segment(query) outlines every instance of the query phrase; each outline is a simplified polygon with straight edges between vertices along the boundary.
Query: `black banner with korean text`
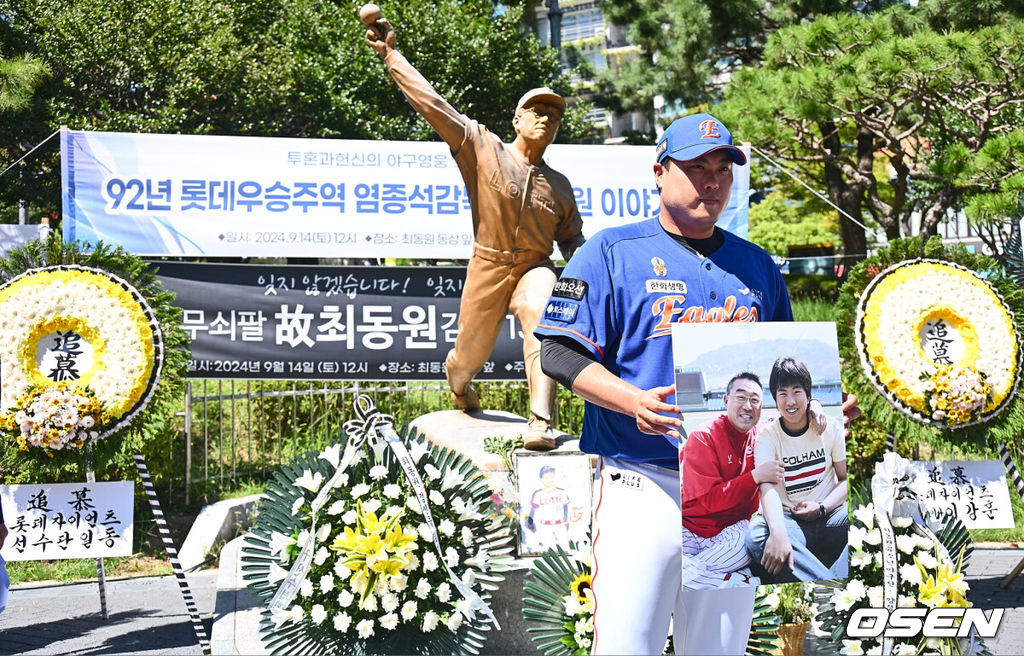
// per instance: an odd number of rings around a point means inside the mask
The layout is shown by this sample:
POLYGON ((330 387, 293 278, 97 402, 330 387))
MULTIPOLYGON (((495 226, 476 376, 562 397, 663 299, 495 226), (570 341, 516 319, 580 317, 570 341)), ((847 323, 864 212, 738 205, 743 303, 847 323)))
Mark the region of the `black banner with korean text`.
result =
MULTIPOLYGON (((155 262, 161 282, 178 297, 176 303, 183 310, 182 325, 192 341, 188 376, 197 378, 336 380, 444 380, 444 361, 455 340, 465 267, 349 267, 205 264, 155 262)), ((524 378, 521 326, 507 314, 491 356, 476 378, 484 380, 519 380, 524 378)))

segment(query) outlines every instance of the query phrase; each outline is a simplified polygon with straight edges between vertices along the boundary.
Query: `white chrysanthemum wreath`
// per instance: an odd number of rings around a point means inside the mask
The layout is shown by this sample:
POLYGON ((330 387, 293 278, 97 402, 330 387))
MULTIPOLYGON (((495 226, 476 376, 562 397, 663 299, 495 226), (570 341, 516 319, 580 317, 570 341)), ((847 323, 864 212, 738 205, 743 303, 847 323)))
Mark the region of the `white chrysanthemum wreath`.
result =
MULTIPOLYGON (((511 534, 508 519, 493 507, 490 491, 477 467, 458 453, 430 443, 416 433, 398 437, 387 422, 366 421, 362 427, 345 424, 350 438, 344 453, 338 443, 317 454, 308 454, 275 472, 243 550, 247 583, 268 603, 261 626, 265 643, 276 653, 310 650, 340 653, 479 653, 489 621, 485 603, 511 563, 511 534), (370 433, 371 443, 361 444, 360 429, 370 433), (375 430, 382 439, 372 444, 375 430)), ((370 418, 364 400, 358 412, 370 418)))
POLYGON ((70 264, 29 270, 0 286, 0 410, 0 431, 24 450, 39 448, 48 453, 91 444, 125 427, 143 409, 154 392, 160 374, 163 347, 160 327, 146 299, 128 283, 107 271, 70 264))
POLYGON ((998 293, 979 274, 949 261, 918 259, 898 263, 879 273, 862 293, 856 317, 855 338, 863 367, 875 384, 900 409, 919 422, 955 429, 979 423, 1000 412, 1017 388, 1019 348, 1012 312, 998 293))

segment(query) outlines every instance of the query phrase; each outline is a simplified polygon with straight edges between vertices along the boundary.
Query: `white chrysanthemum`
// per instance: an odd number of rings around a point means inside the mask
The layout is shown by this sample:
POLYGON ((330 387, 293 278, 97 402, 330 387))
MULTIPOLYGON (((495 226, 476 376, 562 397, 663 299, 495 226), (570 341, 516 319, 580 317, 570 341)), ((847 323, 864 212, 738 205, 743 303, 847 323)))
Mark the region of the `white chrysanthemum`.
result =
POLYGON ((401 489, 399 485, 393 483, 389 483, 384 486, 383 490, 383 494, 387 497, 393 499, 397 499, 401 494, 401 489))
POLYGON ((356 627, 359 638, 364 639, 364 640, 375 634, 374 633, 374 622, 368 619, 364 619, 358 623, 356 627))
POLYGON ((319 581, 319 587, 321 592, 324 593, 330 592, 334 588, 335 582, 335 578, 332 574, 328 573, 323 575, 322 575, 319 581))
POLYGON ((377 611, 379 606, 377 597, 373 593, 367 596, 365 603, 362 606, 363 609, 367 611, 377 611))
POLYGON ((422 510, 419 502, 416 497, 412 496, 407 498, 406 503, 406 507, 410 509, 416 513, 422 515, 422 510))
POLYGON ((351 617, 346 613, 336 614, 333 620, 333 624, 336 631, 340 633, 346 633, 351 625, 351 617))
POLYGON ((381 627, 387 630, 393 630, 397 627, 399 620, 398 614, 393 613, 389 613, 379 618, 379 622, 381 627))
POLYGON ((844 645, 840 653, 847 656, 863 656, 864 652, 862 648, 862 642, 859 640, 848 640, 844 639, 842 641, 844 645))
POLYGON ((880 545, 882 541, 881 533, 879 529, 873 529, 866 534, 863 539, 864 542, 870 545, 880 545))
POLYGON ((475 574, 472 569, 466 569, 463 574, 461 578, 462 582, 468 587, 472 587, 476 582, 476 578, 475 574))
POLYGON ((458 630, 461 625, 463 621, 463 617, 461 613, 456 613, 451 614, 446 624, 449 629, 454 632, 458 630))
POLYGON ((394 593, 388 592, 381 597, 381 606, 383 610, 390 613, 398 608, 400 604, 398 597, 394 593))
POLYGON ((912 536, 906 535, 898 535, 896 538, 896 546, 898 550, 906 554, 912 554, 917 546, 917 542, 912 536))
POLYGON ((372 513, 376 513, 382 505, 381 501, 377 499, 370 499, 363 504, 363 508, 364 512, 372 513))
POLYGON ((918 561, 923 566, 928 569, 937 569, 939 565, 938 559, 934 557, 930 551, 919 551, 916 557, 918 561))
POLYGON ((339 559, 336 561, 333 569, 338 578, 343 581, 348 579, 353 571, 345 565, 343 561, 339 559))
POLYGON ((353 499, 357 499, 364 495, 368 493, 371 489, 369 485, 365 483, 358 483, 352 487, 350 491, 350 495, 353 499))
POLYGON ((909 517, 897 516, 899 517, 892 517, 891 520, 892 525, 897 528, 907 528, 913 524, 913 519, 909 517))
POLYGON ((414 594, 417 598, 426 600, 429 595, 431 591, 431 587, 428 581, 423 577, 418 583, 415 589, 414 594))
POLYGON ((461 529, 461 537, 463 545, 467 548, 471 548, 474 543, 474 538, 472 530, 467 526, 463 526, 461 529))
POLYGON ((323 542, 329 538, 331 534, 332 529, 332 525, 328 523, 322 526, 317 530, 316 537, 317 542, 323 542))
POLYGON ((437 627, 439 619, 438 614, 431 610, 424 615, 422 630, 426 633, 432 632, 437 627))
POLYGON ((314 624, 319 625, 325 620, 328 614, 324 606, 320 604, 314 604, 310 611, 310 616, 311 620, 314 624))
POLYGON ((345 512, 342 516, 342 521, 347 525, 353 525, 357 522, 358 514, 356 510, 352 509, 345 512))
POLYGON ((373 466, 369 471, 369 475, 371 479, 377 481, 382 480, 388 476, 388 470, 386 466, 378 464, 373 466))
POLYGON ((884 604, 884 590, 882 586, 873 586, 867 589, 868 606, 875 608, 881 608, 884 604))
POLYGON ((437 589, 436 595, 438 600, 442 602, 448 602, 451 597, 451 586, 447 581, 440 584, 437 589))
POLYGON ((444 497, 439 491, 435 490, 431 490, 429 493, 430 502, 437 506, 444 506, 446 502, 444 497))
POLYGON ((390 590, 396 592, 402 592, 408 587, 408 578, 401 574, 388 577, 387 584, 390 590))
POLYGON ((455 549, 451 547, 446 547, 444 557, 446 563, 448 567, 453 568, 458 565, 459 559, 459 553, 455 549))
POLYGON ((453 522, 447 518, 442 520, 438 526, 438 530, 443 534, 449 537, 453 535, 455 530, 455 526, 453 522))
POLYGON ((441 471, 436 467, 432 464, 428 463, 424 468, 424 471, 430 480, 437 480, 441 478, 441 471))
POLYGON ((899 568, 899 575, 901 580, 916 585, 920 585, 922 582, 922 576, 920 570, 916 564, 905 564, 899 568))
POLYGON ((327 514, 333 516, 341 514, 345 509, 345 501, 340 499, 333 502, 327 509, 327 514))
POLYGON ((330 554, 330 553, 327 547, 321 546, 317 551, 314 556, 313 562, 318 567, 323 565, 326 561, 330 554))
POLYGON ((299 593, 301 596, 306 597, 310 596, 313 592, 313 583, 308 579, 303 579, 300 584, 299 593))
POLYGON ((342 589, 337 598, 339 605, 344 608, 349 606, 354 602, 355 597, 350 590, 346 589, 342 589))

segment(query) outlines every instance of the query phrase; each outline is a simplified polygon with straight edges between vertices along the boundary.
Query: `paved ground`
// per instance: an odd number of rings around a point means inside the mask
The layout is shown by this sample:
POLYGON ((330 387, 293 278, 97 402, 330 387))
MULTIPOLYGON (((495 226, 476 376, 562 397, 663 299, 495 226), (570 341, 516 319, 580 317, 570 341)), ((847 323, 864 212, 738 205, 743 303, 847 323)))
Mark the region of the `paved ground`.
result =
MULTIPOLYGON (((87 583, 19 586, 11 590, 6 611, 0 615, 0 654, 77 654, 81 655, 118 654, 202 654, 173 575, 112 580, 107 581, 108 620, 102 619, 97 582, 87 583)), ((216 571, 203 571, 189 577, 190 586, 209 635, 216 594, 216 571)))
MULTIPOLYGON (((165 576, 108 581, 108 622, 100 617, 98 589, 95 583, 20 586, 12 590, 7 611, 0 615, 0 654, 66 654, 77 655, 122 654, 202 654, 174 578, 165 576)), ((1024 574, 1004 590, 998 587, 1003 578, 1024 556, 1024 549, 978 549, 974 553, 967 573, 971 586, 969 598, 977 608, 1006 608, 999 636, 988 645, 996 656, 1024 653, 1024 574)), ((203 571, 188 578, 209 635, 215 604, 218 574, 214 571, 203 571)))

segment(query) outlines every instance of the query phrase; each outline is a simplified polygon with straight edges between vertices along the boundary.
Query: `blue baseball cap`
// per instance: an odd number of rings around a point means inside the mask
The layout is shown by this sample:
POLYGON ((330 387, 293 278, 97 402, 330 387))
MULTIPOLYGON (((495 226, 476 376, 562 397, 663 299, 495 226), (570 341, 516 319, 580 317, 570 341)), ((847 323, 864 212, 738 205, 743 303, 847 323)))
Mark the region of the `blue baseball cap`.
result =
POLYGON ((693 160, 715 150, 726 149, 735 164, 746 165, 747 159, 743 151, 732 145, 731 133, 719 120, 706 113, 699 113, 676 119, 661 136, 656 147, 656 160, 659 164, 667 157, 681 161, 693 160))
POLYGON ((555 469, 549 465, 545 465, 540 468, 539 477, 542 478, 549 473, 555 473, 555 469))

